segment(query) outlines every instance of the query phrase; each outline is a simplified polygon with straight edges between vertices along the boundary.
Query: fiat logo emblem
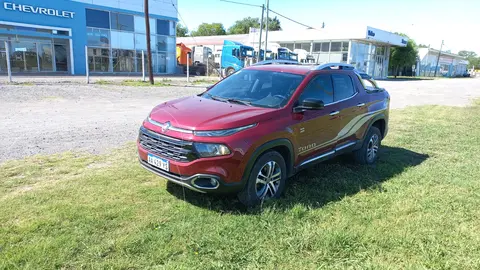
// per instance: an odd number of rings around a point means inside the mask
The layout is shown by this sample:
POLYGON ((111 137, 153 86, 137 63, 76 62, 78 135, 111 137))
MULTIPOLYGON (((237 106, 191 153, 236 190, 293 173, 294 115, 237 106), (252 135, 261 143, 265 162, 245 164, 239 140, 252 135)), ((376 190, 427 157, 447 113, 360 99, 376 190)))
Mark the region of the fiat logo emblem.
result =
POLYGON ((168 120, 162 127, 162 132, 166 132, 170 129, 171 125, 171 124, 168 120))

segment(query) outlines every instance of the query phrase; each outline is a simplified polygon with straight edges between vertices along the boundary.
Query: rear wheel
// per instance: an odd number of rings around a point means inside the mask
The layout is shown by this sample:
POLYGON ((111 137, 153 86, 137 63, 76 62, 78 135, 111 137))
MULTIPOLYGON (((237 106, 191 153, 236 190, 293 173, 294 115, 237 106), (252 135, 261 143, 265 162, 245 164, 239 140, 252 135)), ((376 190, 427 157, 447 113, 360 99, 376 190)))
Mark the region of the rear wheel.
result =
POLYGON ((356 161, 361 164, 367 164, 369 165, 374 163, 378 158, 378 151, 381 145, 381 134, 380 130, 376 127, 372 126, 369 130, 361 148, 353 153, 356 161))
POLYGON ((243 191, 241 191, 238 195, 239 200, 246 206, 254 206, 260 204, 263 200, 279 198, 285 188, 286 176, 286 166, 283 158, 277 151, 269 151, 262 155, 255 163, 252 169, 248 180, 243 191))

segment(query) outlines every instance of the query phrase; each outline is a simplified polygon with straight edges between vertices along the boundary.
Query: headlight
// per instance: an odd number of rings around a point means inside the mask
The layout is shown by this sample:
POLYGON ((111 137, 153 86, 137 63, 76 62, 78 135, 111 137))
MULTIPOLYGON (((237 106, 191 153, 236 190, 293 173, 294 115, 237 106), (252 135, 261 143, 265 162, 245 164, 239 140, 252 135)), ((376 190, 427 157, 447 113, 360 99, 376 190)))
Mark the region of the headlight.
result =
POLYGON ((214 137, 229 136, 241 131, 251 128, 256 126, 256 124, 251 124, 251 125, 235 128, 222 130, 202 131, 194 131, 195 136, 208 137, 214 137))
POLYGON ((194 143, 194 147, 201 157, 210 157, 227 155, 231 153, 228 147, 224 145, 220 144, 197 143, 194 143))

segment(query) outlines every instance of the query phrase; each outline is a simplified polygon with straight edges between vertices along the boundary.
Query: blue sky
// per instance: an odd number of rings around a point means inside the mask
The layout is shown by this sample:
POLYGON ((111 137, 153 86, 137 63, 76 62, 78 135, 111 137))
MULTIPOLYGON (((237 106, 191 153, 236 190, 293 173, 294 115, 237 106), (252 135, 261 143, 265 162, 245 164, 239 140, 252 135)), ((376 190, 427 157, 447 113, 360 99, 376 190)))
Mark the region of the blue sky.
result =
MULTIPOLYGON (((389 31, 406 33, 418 43, 426 44, 438 49, 443 38, 445 42, 444 49, 456 52, 463 49, 472 50, 480 54, 480 0, 399 0, 395 1, 375 0, 345 0, 341 1, 327 0, 270 0, 270 8, 275 11, 308 25, 319 28, 324 21, 326 26, 346 26, 356 24, 367 25, 389 31)), ((178 0, 179 12, 190 30, 196 29, 198 25, 204 22, 208 23, 217 22, 223 23, 226 28, 232 25, 235 21, 248 16, 260 18, 261 12, 260 8, 239 5, 223 2, 219 0, 178 0)), ((304 27, 280 18, 283 29, 290 31, 298 29, 304 29, 304 27)), ((263 0, 234 0, 234 1, 260 5, 266 2, 263 0)))

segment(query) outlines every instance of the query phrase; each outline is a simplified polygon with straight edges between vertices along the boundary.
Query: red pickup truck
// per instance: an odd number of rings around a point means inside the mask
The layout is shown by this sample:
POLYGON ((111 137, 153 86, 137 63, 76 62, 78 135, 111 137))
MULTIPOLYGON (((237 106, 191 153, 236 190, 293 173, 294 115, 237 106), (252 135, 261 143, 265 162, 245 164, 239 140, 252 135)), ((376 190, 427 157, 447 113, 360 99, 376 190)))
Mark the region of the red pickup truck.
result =
POLYGON ((255 205, 266 199, 279 197, 285 189, 286 181, 301 169, 341 154, 351 153, 360 164, 371 164, 376 161, 380 145, 388 130, 389 106, 389 93, 372 82, 367 88, 360 73, 352 65, 334 63, 315 66, 277 64, 270 62, 247 67, 222 80, 200 95, 182 98, 163 103, 155 107, 143 123, 138 136, 138 152, 141 165, 150 171, 177 184, 202 193, 236 193, 241 202, 250 206, 255 205))

